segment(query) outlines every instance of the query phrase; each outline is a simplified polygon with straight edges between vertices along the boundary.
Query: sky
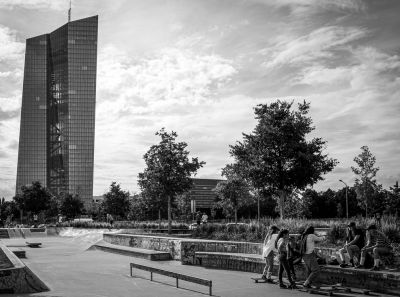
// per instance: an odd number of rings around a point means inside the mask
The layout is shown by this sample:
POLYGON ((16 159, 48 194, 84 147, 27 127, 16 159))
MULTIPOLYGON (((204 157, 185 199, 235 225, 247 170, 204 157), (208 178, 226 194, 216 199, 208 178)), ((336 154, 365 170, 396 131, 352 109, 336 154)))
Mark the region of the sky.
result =
MULTIPOLYGON (((232 162, 228 146, 242 140, 242 133, 250 133, 255 126, 254 107, 258 104, 268 104, 278 99, 292 101, 296 104, 305 100, 311 104, 310 113, 315 129, 309 137, 321 137, 328 142, 324 152, 341 163, 313 187, 317 190, 336 189, 342 188, 341 179, 351 186, 356 178, 350 169, 365 144, 376 157, 377 181, 387 188, 400 179, 400 17, 400 1, 392 0, 276 0, 73 0, 72 5, 72 20, 99 14, 96 125, 94 171, 94 195, 103 195, 114 180, 123 188, 133 193, 138 192, 137 175, 145 169, 143 156, 152 144, 156 144, 160 139, 154 133, 163 128, 178 132, 178 140, 187 142, 191 157, 197 157, 207 164, 197 172, 197 178, 221 178, 221 168, 232 162)), ((25 39, 51 32, 67 22, 68 0, 0 0, 0 197, 13 198, 15 189, 25 48, 25 39)))

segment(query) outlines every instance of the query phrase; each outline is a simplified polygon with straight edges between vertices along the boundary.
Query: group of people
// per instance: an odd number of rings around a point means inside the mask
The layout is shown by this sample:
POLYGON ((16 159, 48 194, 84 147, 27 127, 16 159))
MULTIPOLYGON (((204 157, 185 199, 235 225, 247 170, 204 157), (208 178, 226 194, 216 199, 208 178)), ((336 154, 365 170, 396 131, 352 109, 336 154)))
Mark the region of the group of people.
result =
POLYGON ((264 241, 263 256, 266 260, 266 264, 262 276, 267 282, 272 282, 272 274, 275 254, 278 253, 279 265, 278 278, 280 287, 293 289, 297 288, 295 281, 296 281, 296 277, 294 265, 298 263, 303 259, 307 272, 308 277, 302 286, 307 287, 311 287, 311 284, 316 277, 319 270, 320 269, 317 260, 317 256, 314 251, 315 243, 325 239, 314 234, 314 227, 309 226, 301 236, 299 242, 297 242, 292 238, 289 237, 289 229, 284 229, 280 230, 277 226, 271 226, 267 235, 264 241), (285 271, 289 282, 289 287, 284 284, 282 279, 284 270, 285 271))
MULTIPOLYGON (((266 265, 261 277, 268 282, 272 282, 272 275, 274 264, 274 258, 277 253, 279 261, 278 279, 280 288, 296 289, 296 275, 294 265, 303 261, 306 269, 307 277, 302 286, 309 289, 320 271, 320 267, 317 261, 318 257, 315 251, 315 244, 326 239, 324 237, 316 235, 313 226, 308 227, 301 235, 297 242, 294 237, 290 237, 288 229, 280 229, 276 226, 271 226, 265 238, 263 248, 263 252, 262 256, 266 259, 266 265), (285 271, 289 282, 289 286, 285 285, 282 279, 284 270, 285 271)), ((383 233, 377 230, 376 225, 370 225, 366 230, 366 239, 365 241, 363 229, 357 227, 354 221, 348 225, 346 243, 338 252, 342 263, 340 267, 345 268, 350 265, 358 269, 365 268, 365 263, 367 254, 372 254, 374 261, 374 267, 370 270, 379 270, 381 257, 391 253, 391 247, 388 239, 383 233), (348 253, 350 259, 349 264, 345 263, 345 253, 348 253)))
POLYGON ((390 255, 392 252, 392 248, 388 239, 381 231, 377 230, 376 224, 370 225, 366 230, 365 235, 362 229, 357 227, 355 222, 352 222, 348 225, 345 245, 339 251, 339 255, 341 262, 340 267, 345 268, 351 266, 357 269, 364 269, 366 261, 368 255, 371 255, 373 259, 373 264, 372 271, 376 271, 380 269, 381 261, 382 257, 390 255), (349 264, 346 263, 345 253, 347 253, 349 257, 349 264))
POLYGON ((196 222, 199 227, 201 223, 202 224, 207 224, 208 220, 208 215, 205 213, 202 214, 199 210, 196 214, 196 222))

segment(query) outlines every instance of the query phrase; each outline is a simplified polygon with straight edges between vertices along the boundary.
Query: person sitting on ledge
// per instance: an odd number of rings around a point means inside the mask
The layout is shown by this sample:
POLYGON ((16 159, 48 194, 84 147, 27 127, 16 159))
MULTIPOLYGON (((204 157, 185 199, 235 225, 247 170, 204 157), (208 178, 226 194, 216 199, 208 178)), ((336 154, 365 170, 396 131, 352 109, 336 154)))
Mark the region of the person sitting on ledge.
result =
POLYGON ((391 254, 392 250, 390 243, 387 237, 381 232, 377 230, 376 225, 370 225, 367 229, 367 243, 361 250, 361 257, 360 264, 355 268, 362 269, 366 267, 364 265, 367 252, 368 253, 372 253, 374 260, 374 265, 371 271, 379 271, 380 260, 381 256, 385 256, 391 254))
POLYGON ((348 226, 347 230, 346 243, 339 251, 339 256, 341 260, 340 268, 344 268, 349 267, 345 260, 345 255, 346 251, 349 255, 350 261, 351 266, 355 266, 358 265, 358 260, 360 256, 360 252, 363 247, 365 242, 364 239, 364 234, 361 229, 356 227, 356 222, 351 222, 348 226), (355 259, 355 263, 354 260, 352 260, 355 259))

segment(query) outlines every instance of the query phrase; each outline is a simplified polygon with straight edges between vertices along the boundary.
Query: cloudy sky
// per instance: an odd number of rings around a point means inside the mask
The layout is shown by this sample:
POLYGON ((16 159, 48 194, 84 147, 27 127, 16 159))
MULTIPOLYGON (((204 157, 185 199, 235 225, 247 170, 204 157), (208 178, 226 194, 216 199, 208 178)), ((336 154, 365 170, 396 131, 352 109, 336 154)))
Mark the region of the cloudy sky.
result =
MULTIPOLYGON (((191 155, 207 162, 196 177, 219 178, 221 168, 229 161, 229 145, 242 138, 241 133, 251 131, 254 127, 253 107, 260 103, 269 103, 277 99, 311 101, 311 114, 316 128, 312 136, 319 136, 328 141, 326 153, 340 161, 336 169, 314 187, 319 190, 343 187, 338 180, 342 179, 350 185, 355 181, 350 167, 361 146, 367 145, 375 156, 379 167, 378 181, 387 187, 400 180, 400 33, 400 1, 375 0, 371 1, 340 0, 126 0, 75 0, 72 4, 72 20, 99 14, 99 26, 94 195, 102 195, 113 181, 119 182, 123 188, 132 192, 138 191, 137 174, 144 169, 143 154, 159 139, 153 134, 161 128, 177 131, 180 140, 188 142, 191 155)), ((15 191, 25 39, 53 31, 67 21, 68 0, 0 0, 0 195, 10 199, 15 191)))

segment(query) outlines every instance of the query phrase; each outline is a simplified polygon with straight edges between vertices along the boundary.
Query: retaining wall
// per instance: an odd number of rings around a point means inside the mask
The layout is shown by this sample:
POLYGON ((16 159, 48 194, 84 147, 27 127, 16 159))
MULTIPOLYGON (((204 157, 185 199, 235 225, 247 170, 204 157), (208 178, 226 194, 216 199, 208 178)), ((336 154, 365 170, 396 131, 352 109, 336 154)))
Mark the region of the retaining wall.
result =
POLYGON ((171 258, 177 260, 181 260, 184 249, 194 245, 194 251, 212 252, 216 252, 239 253, 260 255, 261 259, 262 245, 261 243, 238 242, 230 241, 219 241, 195 239, 190 239, 190 240, 183 238, 144 235, 128 234, 116 234, 104 233, 103 236, 104 241, 113 244, 125 246, 169 252, 171 254, 171 258))
POLYGON ((0 228, 8 233, 9 238, 23 238, 42 237, 47 237, 47 232, 46 228, 0 228))
POLYGON ((16 293, 20 294, 25 293, 35 293, 47 291, 49 290, 47 286, 22 262, 4 245, 0 243, 0 254, 1 262, 5 261, 5 266, 0 267, 0 292, 5 293, 16 293))

